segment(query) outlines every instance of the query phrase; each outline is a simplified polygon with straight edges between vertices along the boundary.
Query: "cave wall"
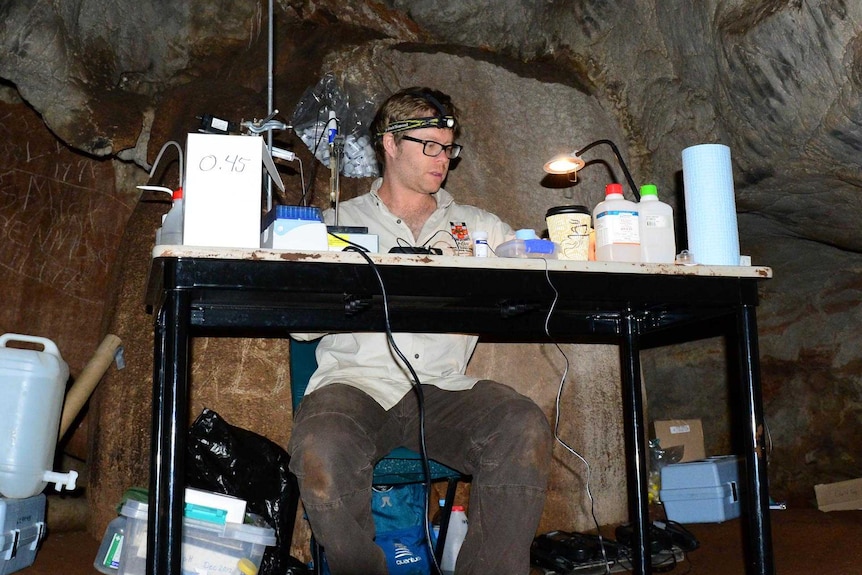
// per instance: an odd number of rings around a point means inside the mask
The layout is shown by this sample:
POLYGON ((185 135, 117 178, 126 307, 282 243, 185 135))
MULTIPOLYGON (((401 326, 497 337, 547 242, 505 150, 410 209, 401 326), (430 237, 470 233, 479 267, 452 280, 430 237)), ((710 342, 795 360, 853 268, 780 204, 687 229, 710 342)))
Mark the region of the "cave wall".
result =
MULTIPOLYGON (((481 1, 437 2, 303 0, 276 3, 275 106, 287 121, 305 92, 330 71, 359 104, 406 85, 429 83, 453 95, 465 115, 465 157, 446 184, 460 200, 493 210, 516 227, 541 227, 546 208, 563 203, 596 204, 617 165, 597 148, 589 158, 608 162, 584 171, 575 185, 546 178, 540 165, 551 156, 603 137, 618 142, 638 182, 653 181, 681 219, 681 149, 700 142, 722 142, 732 148, 742 252, 774 270, 775 278, 762 284, 759 323, 765 407, 772 445, 769 474, 773 496, 810 506, 814 484, 862 476, 859 448, 852 440, 862 432, 859 315, 859 151, 862 147, 862 4, 837 0, 823 3, 710 0, 702 3, 627 1, 534 2, 501 0, 500 9, 486 10, 481 1)), ((71 2, 58 5, 17 0, 0 5, 0 97, 4 152, 0 174, 0 248, 2 255, 0 329, 39 334, 56 340, 75 376, 107 331, 121 332, 131 360, 126 370, 110 372, 97 393, 73 450, 90 461, 95 535, 100 533, 123 487, 142 482, 147 468, 151 319, 142 309, 142 288, 153 231, 168 203, 137 191, 162 145, 197 129, 196 115, 208 113, 236 120, 266 115, 266 3, 71 2), (142 30, 155 30, 165 42, 152 42, 142 30)), ((206 404, 282 442, 289 433, 282 348, 274 342, 228 340, 196 343, 192 415, 206 404)), ((643 353, 650 418, 697 417, 704 419, 709 454, 733 450, 734 419, 728 405, 725 341, 710 339, 643 353)), ((565 425, 574 442, 593 447, 604 521, 619 517, 619 436, 613 420, 615 353, 570 348, 566 352, 583 371, 570 384, 597 399, 567 398, 565 425), (607 444, 595 440, 601 430, 609 430, 607 444)), ((584 527, 583 470, 569 455, 559 453, 544 527, 584 527)), ((494 370, 516 357, 516 365, 540 366, 544 388, 526 386, 547 411, 559 364, 552 351, 521 347, 511 354, 490 348, 480 350, 473 369, 494 370)), ((322 205, 327 176, 293 133, 282 133, 278 144, 297 152, 305 169, 280 168, 288 189, 280 201, 298 202, 301 175, 315 181, 313 200, 322 205)), ((343 178, 345 198, 367 190, 367 180, 343 178)), ((168 168, 160 183, 176 185, 176 174, 168 168)))

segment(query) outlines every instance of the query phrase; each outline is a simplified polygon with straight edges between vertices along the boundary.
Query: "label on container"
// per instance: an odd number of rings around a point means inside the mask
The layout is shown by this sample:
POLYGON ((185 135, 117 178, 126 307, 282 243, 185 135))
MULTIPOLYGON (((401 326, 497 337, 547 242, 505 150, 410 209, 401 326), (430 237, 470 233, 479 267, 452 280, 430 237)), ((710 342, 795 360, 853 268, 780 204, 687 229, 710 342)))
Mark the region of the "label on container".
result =
POLYGON ((640 244, 638 217, 638 211, 610 210, 596 215, 596 246, 601 247, 614 244, 640 244))
POLYGON ((670 218, 664 215, 656 214, 641 214, 640 217, 644 218, 644 226, 647 228, 665 228, 670 227, 670 218))
POLYGON ((104 557, 102 561, 102 566, 111 569, 119 569, 120 560, 124 536, 119 533, 114 533, 104 557))

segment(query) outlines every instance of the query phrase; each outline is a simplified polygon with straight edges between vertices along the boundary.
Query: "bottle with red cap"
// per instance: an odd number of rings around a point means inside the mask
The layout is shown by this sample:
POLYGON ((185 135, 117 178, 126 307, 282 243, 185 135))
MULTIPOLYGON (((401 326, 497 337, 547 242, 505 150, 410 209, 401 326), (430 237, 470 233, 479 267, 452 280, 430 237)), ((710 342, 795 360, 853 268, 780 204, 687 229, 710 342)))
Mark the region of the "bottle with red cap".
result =
POLYGON ((451 514, 448 525, 448 530, 440 563, 440 569, 444 575, 450 575, 454 572, 459 552, 467 533, 468 527, 468 520, 463 506, 456 505, 452 507, 451 514))
POLYGON ((593 211, 593 220, 596 238, 596 261, 633 262, 640 262, 640 244, 639 235, 638 208, 637 204, 624 198, 621 183, 611 183, 606 186, 605 195, 605 200, 599 203, 593 211))
POLYGON ((183 245, 184 208, 183 193, 182 187, 173 191, 173 202, 172 207, 164 217, 160 232, 157 236, 156 245, 183 245))

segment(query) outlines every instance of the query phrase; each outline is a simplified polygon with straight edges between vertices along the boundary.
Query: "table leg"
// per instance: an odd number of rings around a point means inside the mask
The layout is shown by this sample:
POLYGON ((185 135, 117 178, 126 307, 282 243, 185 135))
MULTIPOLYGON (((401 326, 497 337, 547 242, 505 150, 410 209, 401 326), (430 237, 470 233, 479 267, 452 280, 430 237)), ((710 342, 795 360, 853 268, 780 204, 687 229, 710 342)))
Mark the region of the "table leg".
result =
POLYGON ((747 539, 749 562, 747 573, 754 575, 773 575, 774 571, 769 510, 767 463, 767 455, 765 447, 765 431, 760 377, 758 340, 755 310, 754 306, 742 305, 738 314, 738 336, 740 371, 743 406, 743 413, 746 419, 745 434, 745 487, 743 491, 746 507, 746 516, 749 533, 747 539))
POLYGON ((632 572, 638 575, 649 575, 651 571, 651 559, 649 533, 647 466, 643 417, 643 401, 641 387, 639 347, 639 337, 640 333, 638 320, 630 310, 623 317, 623 330, 620 350, 623 399, 624 429, 627 466, 627 483, 629 518, 633 528, 632 556, 632 572))
POLYGON ((158 313, 154 336, 154 377, 149 499, 146 571, 148 575, 181 575, 182 516, 184 499, 184 454, 186 447, 186 427, 188 419, 188 403, 189 345, 188 340, 189 296, 186 292, 165 291, 166 298, 158 313))

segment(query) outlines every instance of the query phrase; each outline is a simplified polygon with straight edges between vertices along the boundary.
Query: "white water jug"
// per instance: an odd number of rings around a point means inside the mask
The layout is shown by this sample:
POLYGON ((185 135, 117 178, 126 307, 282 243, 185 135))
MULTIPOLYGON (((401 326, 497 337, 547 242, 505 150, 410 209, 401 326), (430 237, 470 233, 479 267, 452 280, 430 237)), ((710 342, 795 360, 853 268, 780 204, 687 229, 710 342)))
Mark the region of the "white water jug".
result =
POLYGON ((0 336, 0 439, 0 495, 7 498, 26 498, 42 493, 48 482, 55 483, 58 491, 64 486, 71 490, 75 488, 77 472, 57 473, 52 471, 54 455, 59 433, 59 425, 69 368, 61 356, 55 343, 47 338, 8 333, 0 336), (8 342, 24 342, 41 346, 43 351, 9 347, 8 342))

